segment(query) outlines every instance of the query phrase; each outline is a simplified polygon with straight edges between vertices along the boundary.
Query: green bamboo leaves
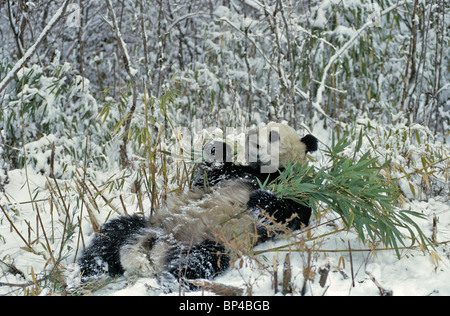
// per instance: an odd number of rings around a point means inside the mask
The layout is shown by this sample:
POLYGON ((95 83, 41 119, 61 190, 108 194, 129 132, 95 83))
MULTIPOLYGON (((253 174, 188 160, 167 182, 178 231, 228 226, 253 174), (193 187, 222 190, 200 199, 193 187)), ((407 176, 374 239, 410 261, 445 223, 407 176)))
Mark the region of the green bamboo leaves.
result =
POLYGON ((270 190, 282 198, 292 199, 299 203, 308 205, 313 209, 313 213, 317 218, 319 202, 325 204, 325 208, 337 213, 342 219, 346 229, 355 229, 361 240, 374 242, 378 237, 386 246, 394 248, 399 256, 399 243, 405 247, 405 239, 410 239, 413 246, 419 239, 424 248, 428 244, 427 239, 413 218, 423 218, 422 214, 410 211, 397 209, 400 193, 396 184, 383 176, 381 171, 389 166, 390 160, 380 165, 377 157, 372 157, 371 153, 367 152, 357 158, 361 145, 359 141, 351 159, 344 152, 349 144, 345 137, 337 142, 333 141, 332 147, 325 150, 325 155, 330 159, 331 167, 324 167, 318 170, 312 166, 296 164, 288 165, 281 174, 277 182, 261 184, 262 188, 270 190))

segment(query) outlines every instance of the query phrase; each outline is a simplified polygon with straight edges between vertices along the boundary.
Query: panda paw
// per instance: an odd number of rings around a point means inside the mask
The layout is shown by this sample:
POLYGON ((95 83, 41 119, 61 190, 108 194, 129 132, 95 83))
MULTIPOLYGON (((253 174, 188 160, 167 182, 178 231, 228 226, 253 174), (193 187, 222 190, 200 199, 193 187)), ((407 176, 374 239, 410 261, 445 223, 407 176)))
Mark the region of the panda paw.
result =
MULTIPOLYGON (((260 190, 256 190, 250 194, 249 200, 247 203, 247 208, 250 212, 251 216, 258 219, 263 223, 267 223, 273 220, 282 224, 287 223, 290 228, 295 228, 299 226, 297 217, 303 213, 305 213, 305 217, 309 219, 310 213, 310 208, 308 212, 303 212, 304 207, 297 203, 291 200, 286 200, 279 197, 275 194, 273 192, 260 190), (267 216, 271 217, 270 221, 267 216)), ((301 221, 307 225, 307 220, 305 219, 301 221)))
POLYGON ((265 211, 270 215, 277 211, 279 205, 280 198, 273 193, 269 191, 260 190, 260 189, 251 193, 249 199, 247 203, 247 210, 251 211, 252 215, 257 215, 261 213, 261 211, 265 211))
POLYGON ((135 275, 147 277, 155 276, 155 272, 149 260, 148 256, 144 253, 137 247, 129 244, 122 247, 120 251, 120 262, 125 272, 125 276, 135 275))

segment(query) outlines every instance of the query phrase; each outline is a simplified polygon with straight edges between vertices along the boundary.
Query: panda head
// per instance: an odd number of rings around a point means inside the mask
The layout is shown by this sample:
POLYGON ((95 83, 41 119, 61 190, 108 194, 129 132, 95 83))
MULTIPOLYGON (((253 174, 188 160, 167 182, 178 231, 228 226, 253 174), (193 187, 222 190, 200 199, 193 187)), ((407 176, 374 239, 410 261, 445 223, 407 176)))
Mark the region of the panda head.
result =
POLYGON ((272 173, 287 166, 289 163, 294 164, 294 163, 307 164, 307 153, 316 151, 318 148, 318 139, 311 135, 300 138, 294 129, 284 124, 274 123, 269 123, 266 126, 249 130, 246 139, 246 158, 249 165, 254 168, 261 168, 261 173, 272 173))
POLYGON ((222 141, 215 140, 215 141, 206 144, 203 148, 203 161, 208 165, 220 163, 231 162, 233 161, 233 153, 232 149, 230 145, 222 141))

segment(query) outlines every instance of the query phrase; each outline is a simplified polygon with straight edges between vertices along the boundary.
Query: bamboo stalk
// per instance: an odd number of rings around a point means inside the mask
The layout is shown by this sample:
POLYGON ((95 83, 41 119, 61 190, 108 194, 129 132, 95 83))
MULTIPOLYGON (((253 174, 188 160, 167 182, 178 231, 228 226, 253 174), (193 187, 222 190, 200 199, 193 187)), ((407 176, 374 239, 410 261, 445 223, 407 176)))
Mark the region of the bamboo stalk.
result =
MULTIPOLYGON (((255 251, 250 254, 254 255, 258 255, 263 253, 276 252, 306 252, 310 251, 320 253, 342 253, 349 252, 349 249, 318 249, 312 248, 291 250, 293 249, 276 249, 282 247, 273 248, 261 251, 255 251)), ((383 248, 373 248, 351 249, 352 252, 366 252, 387 251, 394 251, 397 249, 392 247, 385 247, 383 248)), ((398 247, 397 250, 412 250, 422 248, 422 245, 418 245, 416 246, 398 247)), ((450 244, 450 240, 436 243, 430 243, 429 246, 436 246, 450 244)))
POLYGON ((257 255, 268 252, 281 251, 288 251, 283 248, 288 248, 302 245, 306 242, 312 241, 329 236, 343 231, 348 230, 345 228, 343 228, 332 232, 323 234, 315 237, 313 237, 289 244, 277 247, 272 248, 267 250, 255 251, 252 254, 257 255))
POLYGON ((348 248, 350 259, 351 272, 352 282, 352 287, 356 287, 355 286, 354 272, 353 265, 352 250, 351 248, 350 241, 348 241, 348 248))
POLYGON ((282 290, 282 294, 285 295, 292 293, 291 279, 292 275, 291 268, 290 253, 286 254, 286 255, 283 267, 283 279, 282 290))
POLYGON ((274 255, 273 272, 273 284, 274 294, 277 294, 278 292, 278 253, 275 257, 274 255))
POLYGON ((320 278, 319 283, 322 288, 324 288, 326 284, 328 276, 330 269, 330 264, 328 263, 324 266, 319 268, 318 272, 320 276, 320 278))
POLYGON ((35 209, 36 207, 37 216, 38 220, 43 232, 44 237, 46 242, 47 248, 47 250, 50 255, 53 262, 54 266, 56 266, 57 262, 54 257, 53 254, 45 229, 41 218, 39 209, 36 203, 35 209))

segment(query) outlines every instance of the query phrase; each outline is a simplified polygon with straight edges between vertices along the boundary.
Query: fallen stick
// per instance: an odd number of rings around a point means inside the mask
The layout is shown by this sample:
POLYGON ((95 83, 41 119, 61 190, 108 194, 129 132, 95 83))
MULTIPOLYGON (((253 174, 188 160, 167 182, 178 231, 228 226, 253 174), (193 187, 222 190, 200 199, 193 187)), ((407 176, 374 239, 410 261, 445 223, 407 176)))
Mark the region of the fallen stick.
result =
POLYGON ((393 296, 393 291, 391 290, 387 290, 382 286, 381 285, 376 279, 373 275, 373 274, 367 271, 366 272, 366 273, 374 283, 377 287, 379 291, 381 296, 393 296))
POLYGON ((244 290, 240 288, 210 281, 202 279, 198 279, 194 280, 188 280, 186 281, 196 286, 201 287, 203 291, 204 290, 209 291, 218 295, 225 296, 242 296, 244 292, 244 290))

